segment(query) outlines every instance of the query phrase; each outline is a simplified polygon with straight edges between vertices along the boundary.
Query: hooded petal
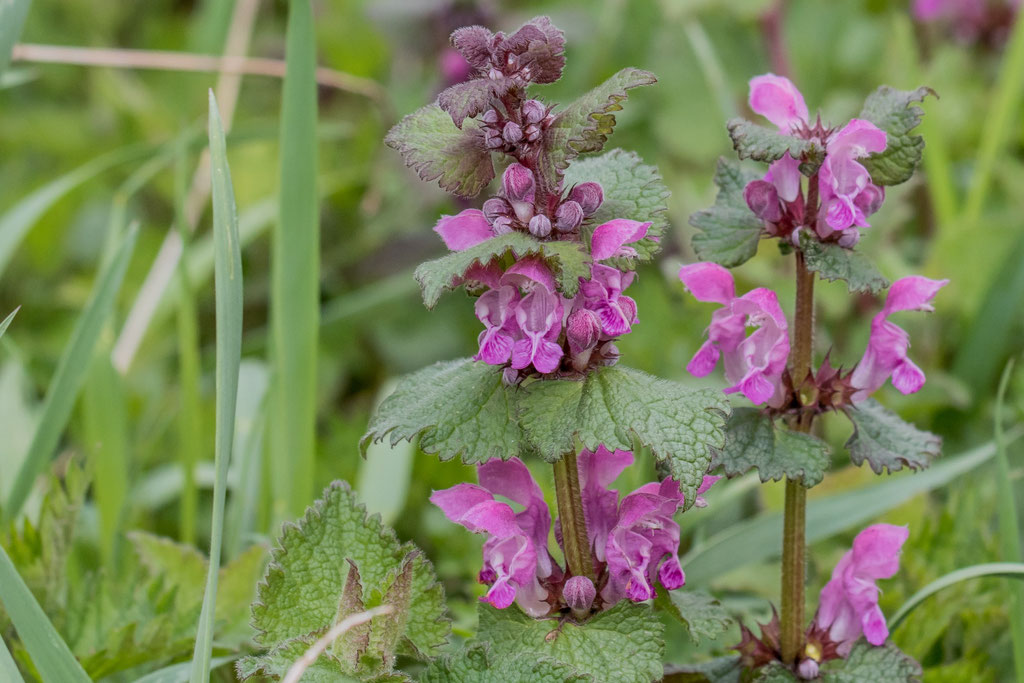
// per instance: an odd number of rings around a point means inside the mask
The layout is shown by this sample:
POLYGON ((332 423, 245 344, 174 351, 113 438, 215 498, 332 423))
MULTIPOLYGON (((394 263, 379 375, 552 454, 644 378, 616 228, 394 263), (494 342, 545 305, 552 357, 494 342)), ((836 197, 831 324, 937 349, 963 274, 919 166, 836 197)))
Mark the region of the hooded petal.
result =
POLYGON ((537 257, 528 257, 519 260, 505 271, 501 279, 502 285, 511 285, 526 289, 530 288, 536 284, 540 284, 549 292, 555 292, 555 284, 554 277, 550 269, 544 261, 537 257))
POLYGON ((869 121, 860 119, 852 119, 829 139, 826 148, 827 154, 855 158, 860 158, 884 151, 887 144, 887 137, 885 132, 869 121))
POLYGON ((448 248, 454 251, 462 251, 493 237, 493 232, 482 211, 475 209, 467 209, 454 216, 443 215, 433 229, 438 233, 448 248))
POLYGON ((631 452, 618 450, 610 451, 602 445, 595 451, 582 450, 578 458, 578 469, 580 481, 582 502, 587 527, 595 557, 600 561, 605 561, 605 548, 608 534, 617 521, 618 491, 608 488, 622 472, 635 461, 631 452))
POLYGON ((519 459, 514 457, 505 462, 496 457, 477 467, 479 484, 493 494, 503 496, 523 506, 524 510, 515 515, 518 525, 534 544, 537 553, 538 573, 542 578, 550 575, 552 568, 550 556, 547 550, 551 526, 551 516, 541 490, 526 465, 519 459))
POLYGON ((800 192, 802 175, 799 169, 800 161, 794 158, 787 152, 784 156, 771 164, 764 180, 771 183, 775 188, 779 199, 789 203, 795 201, 800 192))
POLYGON ((616 219, 599 225, 594 231, 591 238, 591 251, 592 257, 596 262, 616 256, 633 256, 637 252, 623 245, 635 242, 646 236, 648 230, 652 224, 648 222, 642 222, 626 219, 616 219))
POLYGON ((808 121, 808 110, 802 95, 793 83, 787 78, 768 73, 754 78, 750 80, 749 104, 752 110, 768 119, 784 133, 789 133, 793 128, 808 121))
POLYGON ((733 278, 729 270, 717 264, 709 262, 700 262, 682 266, 679 271, 679 277, 685 286, 698 301, 705 302, 714 302, 726 305, 735 297, 735 287, 733 278))

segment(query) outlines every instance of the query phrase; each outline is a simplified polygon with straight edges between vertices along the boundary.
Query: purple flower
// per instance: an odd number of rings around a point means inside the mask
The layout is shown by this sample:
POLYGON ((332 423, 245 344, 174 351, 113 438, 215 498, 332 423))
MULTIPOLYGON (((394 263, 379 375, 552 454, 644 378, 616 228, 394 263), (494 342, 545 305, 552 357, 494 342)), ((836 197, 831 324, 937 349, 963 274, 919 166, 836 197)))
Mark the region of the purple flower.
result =
POLYGON ((594 263, 592 267, 592 276, 590 280, 582 280, 580 289, 583 299, 583 305, 597 314, 601 322, 603 331, 608 337, 616 337, 630 332, 632 324, 637 323, 637 313, 635 300, 621 293, 632 283, 635 276, 634 272, 623 272, 613 267, 594 263))
POLYGON ((852 398, 856 401, 864 400, 871 393, 881 387, 891 375, 893 384, 901 393, 908 394, 918 391, 925 383, 925 374, 906 356, 909 345, 909 336, 904 330, 886 319, 894 312, 912 310, 930 312, 934 310, 931 301, 939 290, 947 284, 949 280, 933 280, 920 276, 911 276, 895 281, 889 291, 885 306, 872 320, 870 337, 864 354, 850 377, 850 384, 859 390, 852 398))
POLYGON ((601 444, 595 452, 583 450, 578 457, 578 469, 584 514, 594 556, 600 562, 606 561, 605 550, 608 534, 615 525, 618 515, 618 491, 608 488, 626 468, 634 462, 634 457, 630 451, 610 451, 601 444))
POLYGON ((454 216, 443 215, 433 229, 442 239, 448 248, 454 251, 462 251, 487 240, 495 235, 483 212, 477 209, 467 209, 454 216))
POLYGON ((830 634, 831 639, 838 643, 837 651, 844 658, 855 643, 863 634, 871 645, 881 646, 889 635, 884 615, 878 607, 879 590, 875 584, 875 580, 892 577, 898 570, 900 551, 908 536, 908 528, 886 524, 875 524, 861 531, 854 540, 853 547, 842 558, 834 569, 830 580, 821 591, 818 611, 815 618, 815 624, 830 634))
POLYGON ((479 353, 473 358, 492 365, 506 364, 511 356, 517 330, 515 319, 515 305, 519 300, 519 293, 515 287, 504 286, 489 291, 480 296, 475 303, 475 312, 477 317, 485 326, 485 330, 478 336, 479 353))
MULTIPOLYGON (((843 232, 843 246, 851 246, 860 237, 856 227, 869 227, 865 217, 878 210, 884 197, 884 190, 872 183, 869 172, 857 160, 884 150, 887 144, 886 133, 867 120, 853 119, 837 132, 830 134, 824 142, 826 155, 818 176, 819 194, 821 205, 817 231, 821 238, 827 238, 835 232, 843 232)), ((776 125, 783 134, 800 134, 808 128, 808 111, 802 95, 790 80, 773 74, 766 74, 751 79, 749 100, 750 108, 776 125)), ((764 180, 774 186, 781 201, 787 203, 796 201, 800 190, 799 161, 787 155, 771 164, 764 180)), ((748 203, 755 199, 751 209, 770 222, 775 210, 765 209, 758 213, 763 197, 763 190, 745 193, 748 203)))
POLYGON ((740 297, 736 297, 733 279, 728 270, 714 263, 697 263, 681 267, 679 274, 681 280, 698 301, 721 303, 723 307, 713 313, 707 339, 686 367, 693 376, 702 377, 712 372, 720 357, 724 360, 726 379, 733 384, 725 389, 726 393, 740 392, 753 403, 758 405, 767 401, 772 407, 779 407, 785 395, 782 378, 790 348, 787 322, 774 292, 764 288, 755 289, 740 297), (759 328, 748 336, 746 332, 747 325, 759 328))
POLYGON ((523 337, 515 342, 512 350, 511 367, 515 369, 523 369, 532 364, 539 373, 550 373, 557 369, 563 355, 562 347, 555 343, 560 333, 563 310, 560 297, 554 293, 538 287, 524 297, 515 309, 516 321, 523 337))
POLYGON ((544 616, 550 609, 545 601, 547 594, 537 579, 550 576, 554 565, 546 546, 551 524, 550 514, 539 487, 522 461, 513 457, 510 461, 493 460, 477 467, 481 485, 463 483, 448 489, 433 492, 430 499, 448 518, 475 533, 487 533, 488 538, 483 547, 483 566, 480 573, 480 581, 491 586, 483 599, 501 610, 516 601, 530 616, 544 616), (501 495, 523 506, 523 510, 516 514, 510 505, 495 499, 494 495, 501 495))
POLYGON ((644 238, 652 224, 648 222, 642 222, 626 219, 614 219, 598 226, 594 231, 591 238, 591 250, 592 258, 597 261, 619 256, 634 257, 638 254, 634 249, 625 245, 644 238))

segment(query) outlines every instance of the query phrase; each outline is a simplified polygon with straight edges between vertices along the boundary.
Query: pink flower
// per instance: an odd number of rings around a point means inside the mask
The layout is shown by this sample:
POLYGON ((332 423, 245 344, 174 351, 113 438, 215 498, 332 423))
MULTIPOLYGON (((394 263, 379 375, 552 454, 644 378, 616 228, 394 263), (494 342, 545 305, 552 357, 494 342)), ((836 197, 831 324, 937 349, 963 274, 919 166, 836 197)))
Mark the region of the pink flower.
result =
POLYGON ((845 658, 854 644, 863 635, 871 645, 881 646, 889 635, 884 615, 878 607, 879 590, 875 584, 875 580, 892 577, 898 570, 900 551, 908 536, 908 528, 886 524, 876 524, 861 531, 854 540, 853 547, 842 558, 834 569, 830 580, 821 591, 818 611, 815 618, 816 625, 824 630, 828 630, 831 638, 838 643, 838 653, 845 658))
POLYGON ((479 353, 473 358, 492 365, 500 365, 508 362, 511 355, 517 332, 515 317, 515 305, 519 300, 519 293, 515 287, 504 286, 489 291, 480 296, 475 303, 475 312, 477 317, 485 326, 485 330, 478 336, 479 353))
POLYGON ((454 216, 443 215, 433 229, 441 236, 448 248, 454 251, 462 251, 489 239, 494 236, 492 229, 482 211, 475 209, 467 209, 454 216))
POLYGON ((863 356, 850 377, 850 383, 859 390, 852 398, 856 401, 864 400, 871 393, 881 387, 891 375, 894 386, 902 393, 909 394, 918 391, 925 383, 925 374, 908 358, 909 336, 905 331, 886 319, 894 312, 912 310, 930 312, 934 310, 931 301, 939 290, 947 284, 949 280, 933 280, 920 276, 911 276, 896 281, 890 288, 885 306, 873 319, 869 341, 863 356))
POLYGON ((749 83, 749 94, 748 103, 753 111, 763 116, 778 127, 782 133, 789 134, 806 123, 809 117, 808 110, 802 95, 793 83, 787 78, 768 73, 751 79, 749 83))
POLYGON ((513 346, 511 367, 515 369, 524 369, 532 364, 539 373, 550 373, 557 369, 563 355, 562 347, 556 343, 560 333, 563 309, 559 296, 542 288, 536 288, 523 298, 516 308, 516 321, 523 338, 518 339, 513 346))
POLYGON ((697 263, 681 267, 678 277, 699 301, 720 303, 723 307, 713 313, 707 339, 686 367, 693 376, 702 377, 710 373, 718 363, 719 358, 723 358, 726 378, 732 385, 725 389, 726 393, 740 392, 753 403, 758 405, 767 401, 772 407, 778 407, 785 396, 782 378, 790 348, 787 322, 774 292, 764 288, 755 289, 740 297, 735 296, 734 281, 728 270, 714 263, 697 263), (749 337, 745 332, 748 325, 758 327, 749 337))
POLYGON ((631 284, 636 274, 632 272, 623 272, 610 266, 595 264, 592 268, 592 276, 590 280, 581 280, 581 290, 584 307, 594 311, 600 319, 604 333, 610 337, 616 337, 630 332, 632 324, 637 322, 636 302, 631 298, 621 293, 631 284))
POLYGON ((618 491, 608 488, 626 468, 635 461, 631 452, 618 450, 610 451, 601 444, 595 452, 583 450, 578 457, 578 468, 584 513, 594 556, 599 561, 604 562, 607 537, 617 520, 618 500, 618 491))
POLYGON ((492 460, 478 467, 481 486, 465 483, 447 489, 433 492, 430 499, 448 518, 475 533, 487 533, 488 538, 483 547, 483 566, 480 573, 480 581, 491 586, 482 599, 503 610, 515 601, 531 616, 543 616, 550 610, 545 600, 547 593, 537 580, 551 575, 554 565, 546 546, 551 524, 550 515, 538 486, 522 461, 514 457, 508 461, 492 460), (517 515, 510 505, 495 499, 494 495, 501 495, 525 507, 517 515))
POLYGON ((591 252, 593 260, 598 261, 618 256, 634 257, 638 254, 634 249, 625 245, 638 241, 645 237, 652 222, 642 222, 626 219, 615 219, 602 224, 595 228, 591 238, 591 252))

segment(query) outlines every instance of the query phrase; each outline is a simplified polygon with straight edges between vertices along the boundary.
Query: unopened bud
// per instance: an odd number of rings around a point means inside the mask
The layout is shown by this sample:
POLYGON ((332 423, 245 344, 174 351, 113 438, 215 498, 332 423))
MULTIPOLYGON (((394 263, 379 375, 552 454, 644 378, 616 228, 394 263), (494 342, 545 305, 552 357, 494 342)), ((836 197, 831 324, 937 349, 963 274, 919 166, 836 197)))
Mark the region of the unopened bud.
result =
POLYGON ((851 248, 859 242, 860 236, 859 229, 852 227, 842 231, 838 240, 839 246, 846 248, 851 248))
POLYGON ((529 231, 535 236, 539 238, 544 238, 550 235, 552 228, 551 222, 547 216, 543 214, 537 214, 530 219, 529 224, 529 231))
POLYGON ((485 146, 489 149, 497 149, 504 146, 504 142, 499 134, 495 131, 487 129, 485 133, 485 146))
POLYGON ((494 219, 492 226, 492 231, 495 236, 499 236, 513 232, 513 221, 510 217, 500 216, 494 219))
POLYGON ((605 365, 613 365, 617 363, 620 353, 616 345, 613 342, 609 341, 602 344, 599 348, 599 353, 604 362, 605 365))
POLYGON ((812 680, 817 678, 819 674, 819 666, 818 662, 810 658, 805 658, 798 664, 798 675, 805 680, 812 680))
POLYGON ((578 203, 587 217, 592 214, 599 208, 603 201, 603 190, 600 184, 595 182, 586 182, 575 186, 570 192, 569 199, 578 203))
POLYGON ((876 213, 880 209, 885 197, 884 188, 869 183, 866 187, 859 192, 854 200, 854 204, 862 211, 865 216, 876 213))
POLYGON ((532 202, 534 198, 535 181, 532 172, 524 166, 518 163, 512 163, 505 171, 503 177, 503 187, 506 198, 511 201, 516 202, 524 201, 532 202))
POLYGON ((744 197, 748 206, 755 215, 763 220, 773 223, 777 222, 781 219, 782 215, 778 193, 775 187, 772 183, 762 180, 754 180, 747 184, 744 190, 744 197))
POLYGON ((504 140, 510 144, 517 144, 523 137, 523 131, 521 127, 513 121, 508 121, 504 127, 502 133, 504 140))
POLYGON ((504 75, 498 68, 492 67, 488 73, 488 77, 493 80, 497 80, 504 77, 504 75))
POLYGON ((535 142, 540 139, 542 132, 540 128, 537 124, 529 124, 524 130, 525 139, 529 142, 535 142))
POLYGON ((546 115, 546 108, 542 102, 532 99, 524 102, 521 109, 523 119, 529 124, 535 124, 540 122, 546 115))
POLYGON ((494 219, 500 216, 507 216, 511 214, 512 209, 508 202, 501 198, 493 197, 484 202, 482 209, 486 219, 493 224, 494 219))
POLYGON ((595 346, 599 340, 602 330, 602 326, 597 314, 588 309, 577 309, 570 314, 566 321, 566 335, 572 354, 578 354, 595 346))
POLYGON ((556 211, 555 217, 556 221, 555 224, 557 229, 561 232, 570 232, 579 227, 584 218, 584 213, 582 208, 578 202, 570 200, 561 204, 556 211))
POLYGON ((592 581, 584 576, 573 576, 566 581, 563 588, 563 597, 566 604, 577 618, 582 618, 589 614, 596 596, 596 589, 592 581))
POLYGON ((486 124, 493 125, 499 123, 500 117, 498 111, 492 108, 487 110, 482 117, 482 121, 486 124))

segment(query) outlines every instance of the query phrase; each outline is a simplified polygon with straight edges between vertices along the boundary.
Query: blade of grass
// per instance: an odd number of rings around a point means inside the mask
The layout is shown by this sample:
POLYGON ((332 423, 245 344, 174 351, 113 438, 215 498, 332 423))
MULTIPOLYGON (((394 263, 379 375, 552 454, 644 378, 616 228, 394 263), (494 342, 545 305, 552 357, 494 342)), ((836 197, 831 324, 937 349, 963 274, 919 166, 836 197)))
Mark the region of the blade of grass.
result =
POLYGON ((209 130, 213 208, 213 229, 216 241, 215 289, 216 329, 216 402, 215 457, 216 477, 214 489, 208 577, 199 622, 191 672, 191 683, 204 683, 209 680, 211 663, 218 576, 220 565, 224 520, 227 475, 233 442, 241 347, 243 299, 242 273, 236 205, 227 161, 224 134, 214 94, 211 89, 209 130))
POLYGON ((0 680, 8 681, 11 683, 23 683, 24 680, 11 655, 2 637, 0 637, 0 680))
POLYGON ((32 0, 10 0, 0 4, 0 74, 4 73, 9 66, 14 45, 17 43, 23 29, 32 0))
POLYGON ((91 680, 60 636, 15 568, 5 549, 0 545, 0 601, 43 680, 65 683, 89 682, 91 680))
MULTIPOLYGON (((191 663, 188 661, 170 665, 150 673, 136 680, 135 683, 182 683, 189 680, 189 675, 191 663)), ((211 659, 211 671, 234 661, 239 657, 237 656, 225 656, 211 659)))
POLYGON ((237 484, 228 509, 225 536, 225 557, 232 558, 241 552, 247 540, 257 532, 261 492, 263 485, 263 436, 265 428, 266 404, 265 400, 268 383, 268 372, 264 363, 248 359, 241 364, 239 383, 239 400, 236 412, 236 431, 232 464, 238 469, 237 484))
MULTIPOLYGON (((889 477, 885 480, 841 495, 809 501, 807 513, 807 543, 817 541, 870 520, 894 508, 921 493, 943 486, 977 468, 995 455, 995 444, 989 443, 958 456, 947 458, 922 473, 889 477)), ((761 514, 748 521, 731 526, 690 550, 682 560, 689 586, 706 585, 717 577, 739 567, 767 560, 778 556, 782 531, 782 514, 778 512, 761 514)), ((1016 430, 1007 436, 1007 444, 1020 438, 1024 431, 1016 430)))
POLYGON ((954 571, 927 585, 909 598, 888 623, 891 631, 895 630, 914 609, 929 597, 946 588, 966 580, 984 577, 1005 577, 1024 580, 1024 563, 989 563, 976 565, 954 571))
MULTIPOLYGON (((995 411, 995 423, 994 436, 996 449, 997 485, 998 493, 1000 546, 1003 562, 1020 563, 1022 559, 1020 536, 1020 529, 1008 457, 1006 451, 1005 435, 1003 427, 1003 412, 1005 404, 1005 395, 1012 373, 1014 364, 1012 360, 1005 367, 998 389, 995 411)), ((1008 607, 1016 675, 1017 680, 1024 681, 1024 584, 1014 584, 1011 588, 1008 607)))
POLYGON ((280 212, 272 247, 270 364, 273 372, 268 417, 269 450, 273 490, 273 518, 281 520, 300 515, 314 496, 316 393, 316 370, 319 324, 319 234, 317 181, 317 110, 315 40, 310 0, 293 0, 290 4, 286 37, 286 75, 283 83, 280 148, 280 212))
POLYGON ((76 323, 68 344, 65 348, 44 399, 40 417, 27 453, 16 476, 14 486, 4 509, 5 519, 12 520, 16 518, 29 494, 37 477, 43 470, 54 453, 88 373, 99 336, 112 311, 137 239, 138 225, 133 225, 128 231, 115 255, 99 274, 89 301, 76 323))
POLYGON ((14 309, 0 324, 0 338, 2 338, 7 329, 20 309, 20 305, 19 307, 14 309))

